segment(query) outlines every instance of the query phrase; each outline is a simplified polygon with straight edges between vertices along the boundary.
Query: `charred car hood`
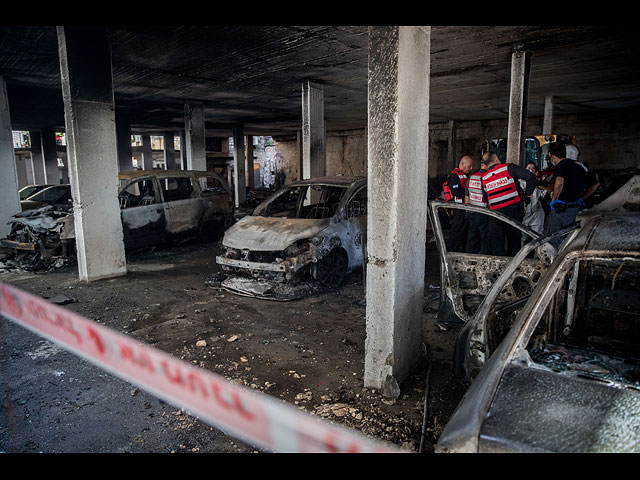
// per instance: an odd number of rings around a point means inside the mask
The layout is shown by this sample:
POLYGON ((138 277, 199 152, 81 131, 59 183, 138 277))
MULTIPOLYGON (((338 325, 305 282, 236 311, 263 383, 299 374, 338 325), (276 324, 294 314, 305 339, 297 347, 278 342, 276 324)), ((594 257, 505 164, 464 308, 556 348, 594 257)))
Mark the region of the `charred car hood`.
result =
POLYGON ((640 452, 640 391, 636 388, 625 388, 579 375, 579 371, 574 375, 561 374, 540 368, 530 368, 508 367, 505 372, 480 433, 479 443, 481 452, 547 452, 570 453, 609 452, 640 452))
POLYGON ((276 218, 257 216, 245 216, 225 232, 223 243, 225 247, 258 251, 277 251, 285 249, 299 240, 310 239, 326 228, 330 224, 330 219, 300 219, 276 218))

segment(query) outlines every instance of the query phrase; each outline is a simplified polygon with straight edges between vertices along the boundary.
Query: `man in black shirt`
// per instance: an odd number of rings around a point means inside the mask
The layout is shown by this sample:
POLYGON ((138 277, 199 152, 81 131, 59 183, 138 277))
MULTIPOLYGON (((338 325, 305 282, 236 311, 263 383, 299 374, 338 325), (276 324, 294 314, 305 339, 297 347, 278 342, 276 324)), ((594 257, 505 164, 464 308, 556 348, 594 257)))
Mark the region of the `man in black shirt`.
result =
MULTIPOLYGON (((575 222, 579 207, 578 201, 581 197, 583 180, 583 169, 572 160, 566 157, 566 146, 555 141, 550 147, 549 154, 554 165, 554 172, 553 187, 550 205, 551 210, 548 215, 545 223, 544 234, 549 235, 575 222)), ((562 239, 555 239, 552 244, 557 247, 561 243, 562 239)))

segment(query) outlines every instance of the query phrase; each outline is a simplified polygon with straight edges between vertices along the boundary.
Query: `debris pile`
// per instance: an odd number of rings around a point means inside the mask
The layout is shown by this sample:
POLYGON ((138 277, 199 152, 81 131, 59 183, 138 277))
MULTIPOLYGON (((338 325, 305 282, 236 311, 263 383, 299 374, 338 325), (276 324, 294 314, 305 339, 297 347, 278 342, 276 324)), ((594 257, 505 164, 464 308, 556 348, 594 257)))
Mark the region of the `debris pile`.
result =
POLYGON ((72 262, 73 248, 73 214, 71 206, 56 206, 48 205, 42 208, 21 212, 11 217, 11 231, 7 238, 2 239, 3 257, 0 262, 0 268, 7 270, 24 270, 29 271, 58 269, 72 262))

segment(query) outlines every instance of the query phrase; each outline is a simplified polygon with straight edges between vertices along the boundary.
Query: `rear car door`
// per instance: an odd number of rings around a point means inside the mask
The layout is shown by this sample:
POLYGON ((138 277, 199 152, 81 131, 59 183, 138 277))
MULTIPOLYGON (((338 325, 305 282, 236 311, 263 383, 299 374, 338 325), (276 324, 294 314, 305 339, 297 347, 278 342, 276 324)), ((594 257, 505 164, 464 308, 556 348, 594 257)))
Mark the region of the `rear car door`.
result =
POLYGON ((195 185, 195 177, 188 173, 178 175, 159 175, 158 180, 160 184, 167 220, 166 230, 170 236, 180 236, 198 233, 203 210, 195 185))
POLYGON ((124 184, 119 193, 125 248, 137 248, 159 243, 165 235, 167 222, 166 213, 161 201, 157 182, 154 177, 150 176, 132 180, 124 184))
POLYGON ((199 200, 203 210, 202 226, 203 231, 208 231, 214 228, 219 227, 225 229, 233 222, 234 206, 234 200, 233 195, 226 183, 220 176, 212 172, 196 172, 194 173, 199 191, 199 200))
POLYGON ((344 209, 344 218, 347 242, 343 246, 347 250, 349 258, 349 268, 352 269, 362 264, 366 254, 367 210, 367 187, 365 185, 355 192, 346 203, 344 209))

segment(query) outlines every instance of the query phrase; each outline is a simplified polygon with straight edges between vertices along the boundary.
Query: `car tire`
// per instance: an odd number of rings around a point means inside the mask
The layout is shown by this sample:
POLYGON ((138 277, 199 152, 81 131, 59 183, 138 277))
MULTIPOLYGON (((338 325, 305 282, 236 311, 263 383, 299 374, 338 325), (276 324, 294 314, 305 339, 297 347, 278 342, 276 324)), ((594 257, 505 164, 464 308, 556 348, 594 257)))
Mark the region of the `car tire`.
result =
POLYGON ((340 249, 335 249, 312 265, 311 273, 313 278, 324 285, 333 287, 342 285, 346 277, 348 265, 348 258, 345 252, 340 249))

